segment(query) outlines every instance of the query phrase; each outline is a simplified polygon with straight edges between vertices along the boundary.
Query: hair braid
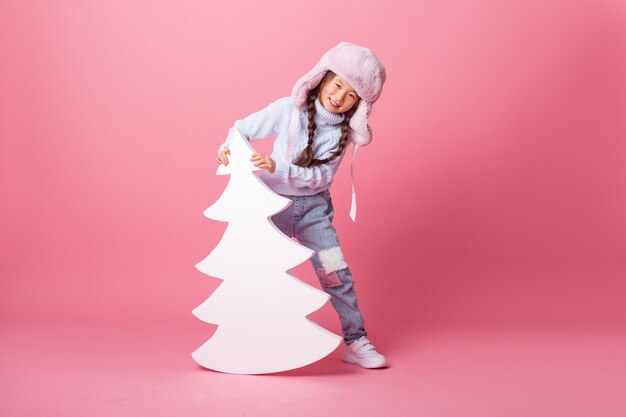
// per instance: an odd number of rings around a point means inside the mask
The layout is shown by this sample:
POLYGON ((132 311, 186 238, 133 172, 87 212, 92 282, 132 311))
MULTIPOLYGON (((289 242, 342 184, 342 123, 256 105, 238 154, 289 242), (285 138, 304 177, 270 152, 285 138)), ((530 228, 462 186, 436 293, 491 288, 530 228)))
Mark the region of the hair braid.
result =
POLYGON ((307 127, 308 133, 308 142, 307 146, 299 156, 295 162, 296 165, 304 167, 309 167, 314 159, 313 147, 312 146, 315 134, 315 131, 317 127, 315 121, 315 100, 318 98, 319 86, 309 92, 307 99, 307 103, 308 123, 307 127))
POLYGON ((327 162, 334 160, 342 155, 349 142, 349 127, 350 121, 356 109, 356 106, 345 113, 345 117, 342 123, 341 130, 341 136, 339 142, 338 148, 327 160, 327 162))

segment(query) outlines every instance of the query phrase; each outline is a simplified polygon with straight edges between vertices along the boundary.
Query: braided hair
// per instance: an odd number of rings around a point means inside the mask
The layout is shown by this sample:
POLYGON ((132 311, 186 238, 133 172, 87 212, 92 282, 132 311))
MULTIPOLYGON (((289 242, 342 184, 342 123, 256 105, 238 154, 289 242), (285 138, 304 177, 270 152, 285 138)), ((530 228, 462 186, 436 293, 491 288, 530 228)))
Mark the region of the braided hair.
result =
POLYGON ((350 110, 344 113, 344 119, 341 125, 341 135, 337 149, 332 155, 327 158, 321 159, 314 158, 314 154, 312 146, 316 129, 315 116, 316 112, 315 107, 315 102, 319 96, 321 87, 330 79, 336 75, 331 71, 328 71, 321 82, 313 89, 309 93, 307 97, 307 103, 308 123, 307 127, 308 133, 308 145, 298 157, 294 164, 303 167, 311 167, 327 163, 334 160, 343 154, 348 144, 349 123, 357 107, 356 103, 350 110))

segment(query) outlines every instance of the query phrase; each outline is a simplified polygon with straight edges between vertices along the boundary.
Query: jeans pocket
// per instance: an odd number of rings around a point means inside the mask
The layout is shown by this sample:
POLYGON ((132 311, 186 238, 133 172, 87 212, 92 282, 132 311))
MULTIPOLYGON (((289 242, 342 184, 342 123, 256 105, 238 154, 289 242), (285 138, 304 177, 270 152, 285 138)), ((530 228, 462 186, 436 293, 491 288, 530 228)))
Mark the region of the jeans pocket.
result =
POLYGON ((331 223, 334 217, 334 209, 332 201, 332 198, 329 190, 328 189, 321 192, 321 196, 322 196, 326 204, 325 215, 327 215, 331 223))
POLYGON ((329 189, 327 189, 323 191, 323 196, 326 201, 330 204, 332 201, 331 194, 329 189))

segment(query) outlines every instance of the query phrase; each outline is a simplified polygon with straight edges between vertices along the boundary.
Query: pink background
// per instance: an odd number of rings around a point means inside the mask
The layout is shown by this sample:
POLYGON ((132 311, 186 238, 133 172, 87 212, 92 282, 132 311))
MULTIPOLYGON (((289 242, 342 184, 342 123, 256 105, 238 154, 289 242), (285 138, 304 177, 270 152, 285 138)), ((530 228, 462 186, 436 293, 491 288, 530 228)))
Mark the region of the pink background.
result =
MULTIPOLYGON (((197 372, 187 355, 210 335, 211 326, 198 321, 189 311, 208 297, 218 283, 193 268, 218 242, 225 225, 202 217, 202 211, 219 197, 228 179, 215 176, 214 154, 234 121, 291 92, 291 87, 328 48, 345 39, 372 48, 387 67, 388 80, 371 116, 375 142, 358 152, 355 169, 359 206, 356 225, 348 217, 350 190, 348 163, 344 164, 333 188, 336 222, 372 338, 392 356, 405 341, 424 331, 470 332, 537 331, 622 332, 626 316, 626 4, 617 0, 476 2, 434 1, 290 2, 38 1, 3 2, 0 8, 0 324, 16 333, 19 326, 39 326, 46 331, 60 325, 138 329, 165 325, 170 338, 194 339, 180 346, 181 364, 197 372)), ((312 317, 325 327, 339 332, 334 311, 326 307, 312 317)), ((304 281, 317 285, 307 263, 294 270, 304 281)), ((15 342, 12 353, 19 356, 25 350, 15 342)), ((270 150, 269 142, 258 145, 260 150, 270 150)))

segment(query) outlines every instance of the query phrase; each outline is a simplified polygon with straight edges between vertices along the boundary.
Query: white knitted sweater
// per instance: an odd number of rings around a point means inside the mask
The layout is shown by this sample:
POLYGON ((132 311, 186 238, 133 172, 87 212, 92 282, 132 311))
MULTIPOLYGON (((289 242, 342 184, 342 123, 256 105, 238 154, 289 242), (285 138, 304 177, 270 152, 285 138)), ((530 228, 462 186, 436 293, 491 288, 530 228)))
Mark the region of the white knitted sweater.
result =
MULTIPOLYGON (((331 186, 334 175, 342 159, 343 155, 334 160, 327 163, 312 167, 302 167, 292 164, 306 147, 308 140, 307 123, 307 111, 298 111, 299 122, 296 126, 294 141, 291 148, 289 142, 290 121, 293 111, 291 98, 285 97, 272 103, 264 109, 252 114, 241 120, 236 121, 230 131, 225 143, 220 146, 219 152, 230 143, 234 129, 238 129, 248 140, 252 141, 268 137, 275 136, 274 147, 271 156, 276 163, 276 171, 272 174, 264 170, 260 178, 277 194, 294 196, 303 195, 312 195, 327 189, 331 186)), ((314 156, 318 159, 329 158, 337 148, 341 134, 340 129, 344 116, 328 112, 317 100, 315 121, 317 126, 313 143, 314 156)))

